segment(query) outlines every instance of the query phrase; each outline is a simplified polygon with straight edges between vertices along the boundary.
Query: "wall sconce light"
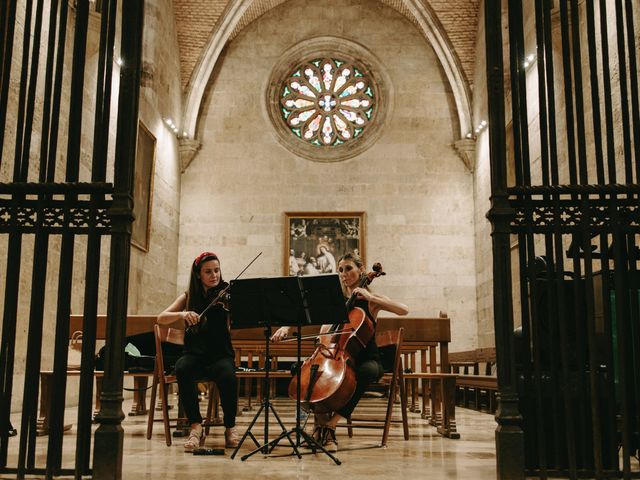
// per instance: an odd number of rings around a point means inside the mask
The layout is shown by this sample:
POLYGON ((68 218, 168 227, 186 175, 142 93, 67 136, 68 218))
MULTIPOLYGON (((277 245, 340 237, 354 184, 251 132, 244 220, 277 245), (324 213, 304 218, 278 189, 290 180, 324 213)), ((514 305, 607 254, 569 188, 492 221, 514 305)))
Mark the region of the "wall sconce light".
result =
POLYGON ((183 138, 188 138, 188 135, 186 131, 181 132, 174 122, 170 117, 164 119, 164 122, 168 128, 172 131, 175 136, 180 139, 183 138))
POLYGON ((177 135, 179 131, 179 130, 171 118, 166 118, 164 121, 168 128, 173 131, 173 133, 177 135))
POLYGON ((485 130, 488 124, 486 120, 482 120, 477 126, 474 130, 474 134, 473 135, 470 131, 467 135, 467 138, 472 138, 476 136, 482 132, 484 130, 485 130))

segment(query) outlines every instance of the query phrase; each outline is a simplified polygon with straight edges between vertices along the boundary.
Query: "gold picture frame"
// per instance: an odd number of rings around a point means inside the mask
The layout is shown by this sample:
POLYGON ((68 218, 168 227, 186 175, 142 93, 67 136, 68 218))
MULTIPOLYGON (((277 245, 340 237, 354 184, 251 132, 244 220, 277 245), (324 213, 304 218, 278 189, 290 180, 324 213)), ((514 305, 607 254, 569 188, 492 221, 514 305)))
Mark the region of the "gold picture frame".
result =
POLYGON ((284 227, 284 236, 285 240, 283 270, 284 276, 305 275, 311 275, 325 273, 337 273, 337 262, 342 255, 349 252, 358 254, 365 263, 365 212, 285 212, 284 227))
POLYGON ((149 242, 151 221, 152 205, 153 182, 155 163, 156 138, 142 122, 139 122, 134 179, 134 187, 133 196, 134 200, 133 211, 135 219, 132 225, 131 240, 132 245, 145 252, 149 251, 149 242))

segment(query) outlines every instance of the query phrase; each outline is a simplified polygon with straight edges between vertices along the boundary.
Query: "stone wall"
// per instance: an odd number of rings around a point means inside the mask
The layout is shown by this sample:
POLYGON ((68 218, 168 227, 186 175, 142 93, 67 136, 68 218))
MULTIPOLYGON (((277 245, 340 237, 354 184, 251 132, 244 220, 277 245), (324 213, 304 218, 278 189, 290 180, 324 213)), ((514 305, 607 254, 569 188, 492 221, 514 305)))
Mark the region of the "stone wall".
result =
POLYGON ((178 290, 186 287, 190 262, 202 249, 212 249, 221 256, 225 278, 232 278, 259 250, 265 253, 245 276, 283 275, 284 211, 366 211, 366 249, 368 262, 381 261, 389 275, 375 282, 373 288, 409 305, 412 316, 437 316, 440 309, 448 312, 452 319, 453 344, 457 350, 475 345, 476 327, 473 178, 453 149, 458 125, 452 94, 434 53, 411 23, 380 2, 347 0, 339 5, 326 0, 312 4, 294 0, 276 7, 251 24, 229 44, 210 81, 198 128, 202 148, 182 178, 178 290), (342 162, 320 163, 298 157, 279 144, 267 113, 265 93, 270 74, 283 52, 305 39, 322 35, 339 37, 359 43, 375 56, 390 79, 388 94, 393 102, 378 142, 358 156, 342 162))

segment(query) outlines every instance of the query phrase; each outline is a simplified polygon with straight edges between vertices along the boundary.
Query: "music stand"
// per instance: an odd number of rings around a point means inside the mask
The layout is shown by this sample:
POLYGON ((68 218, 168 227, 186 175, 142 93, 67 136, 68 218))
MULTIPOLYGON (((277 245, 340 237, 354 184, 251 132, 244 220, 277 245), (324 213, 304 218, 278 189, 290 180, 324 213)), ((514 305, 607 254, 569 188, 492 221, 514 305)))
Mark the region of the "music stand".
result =
POLYGON ((303 325, 317 325, 342 323, 348 317, 338 276, 337 274, 303 277, 282 277, 281 281, 286 282, 288 288, 281 294, 290 299, 294 299, 296 307, 290 309, 287 315, 283 309, 275 309, 276 315, 275 321, 282 326, 297 326, 297 366, 296 372, 297 378, 296 425, 293 429, 283 432, 280 436, 268 443, 272 450, 282 439, 287 438, 292 445, 297 456, 301 458, 298 449, 301 444, 301 437, 315 454, 316 449, 320 450, 331 458, 336 464, 341 465, 340 460, 322 446, 301 427, 300 408, 301 403, 300 380, 301 350, 301 329, 303 325), (295 445, 290 437, 295 434, 296 440, 295 445))
MULTIPOLYGON (((230 289, 233 328, 247 328, 263 326, 265 331, 265 348, 268 355, 271 332, 271 326, 296 326, 298 335, 297 344, 297 360, 299 365, 301 360, 301 329, 303 325, 318 325, 343 322, 347 317, 346 309, 337 274, 305 277, 281 277, 232 281, 230 289)), ((298 458, 302 458, 299 451, 301 436, 311 448, 323 451, 338 464, 342 463, 300 427, 300 392, 298 391, 296 405, 296 427, 288 431, 284 427, 269 399, 268 378, 270 359, 267 357, 263 395, 263 404, 248 428, 231 458, 233 458, 247 436, 251 436, 257 448, 240 459, 245 460, 259 451, 270 453, 282 439, 287 438, 298 458), (263 409, 265 413, 265 443, 259 446, 250 430, 263 409), (281 435, 274 440, 268 441, 268 410, 273 411, 283 431, 281 435), (296 434, 296 443, 290 438, 296 434)), ((297 368, 298 388, 300 390, 300 369, 297 368)))
MULTIPOLYGON (((263 379, 263 396, 261 405, 231 456, 233 460, 247 437, 251 438, 257 448, 248 455, 244 456, 241 460, 260 451, 268 454, 269 416, 270 411, 274 415, 283 432, 287 430, 270 400, 269 376, 271 365, 271 358, 269 354, 269 349, 271 333, 271 325, 279 325, 276 320, 285 312, 287 316, 302 310, 302 305, 296 305, 296 295, 291 290, 291 286, 285 284, 279 279, 257 279, 247 279, 230 281, 230 309, 232 317, 232 329, 263 327, 265 342, 265 375, 263 379), (264 442, 261 446, 251 431, 263 411, 265 416, 264 425, 264 442)), ((291 442, 299 457, 300 455, 295 445, 291 442)))

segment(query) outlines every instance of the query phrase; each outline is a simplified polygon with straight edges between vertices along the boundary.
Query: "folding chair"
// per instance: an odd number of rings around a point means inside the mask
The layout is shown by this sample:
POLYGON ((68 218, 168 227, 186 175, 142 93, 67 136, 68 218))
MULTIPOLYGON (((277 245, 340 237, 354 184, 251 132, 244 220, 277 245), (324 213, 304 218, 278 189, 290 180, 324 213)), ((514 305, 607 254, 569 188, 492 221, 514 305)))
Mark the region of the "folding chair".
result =
POLYGON ((381 447, 386 447, 391 423, 401 421, 393 419, 393 408, 397 390, 399 388, 404 439, 408 441, 409 437, 407 414, 407 402, 404 387, 401 353, 404 328, 392 331, 384 331, 376 334, 376 343, 379 349, 385 373, 379 382, 372 384, 368 390, 378 390, 384 387, 388 392, 387 406, 384 418, 354 416, 348 417, 345 425, 348 429, 349 438, 353 435, 352 428, 378 428, 383 429, 381 447))
MULTIPOLYGON (((159 388, 161 402, 162 418, 164 425, 165 438, 167 446, 172 445, 170 428, 183 429, 189 428, 186 418, 180 418, 170 419, 168 405, 168 386, 173 383, 177 383, 177 379, 174 373, 167 373, 163 356, 162 343, 170 343, 184 346, 184 330, 155 324, 154 328, 156 348, 156 357, 148 418, 147 433, 147 439, 151 439, 153 427, 157 392, 159 388)), ((210 426, 218 423, 212 420, 212 411, 217 419, 217 387, 211 379, 201 379, 197 383, 208 383, 208 399, 207 414, 203 424, 206 429, 205 434, 208 435, 210 426)))

